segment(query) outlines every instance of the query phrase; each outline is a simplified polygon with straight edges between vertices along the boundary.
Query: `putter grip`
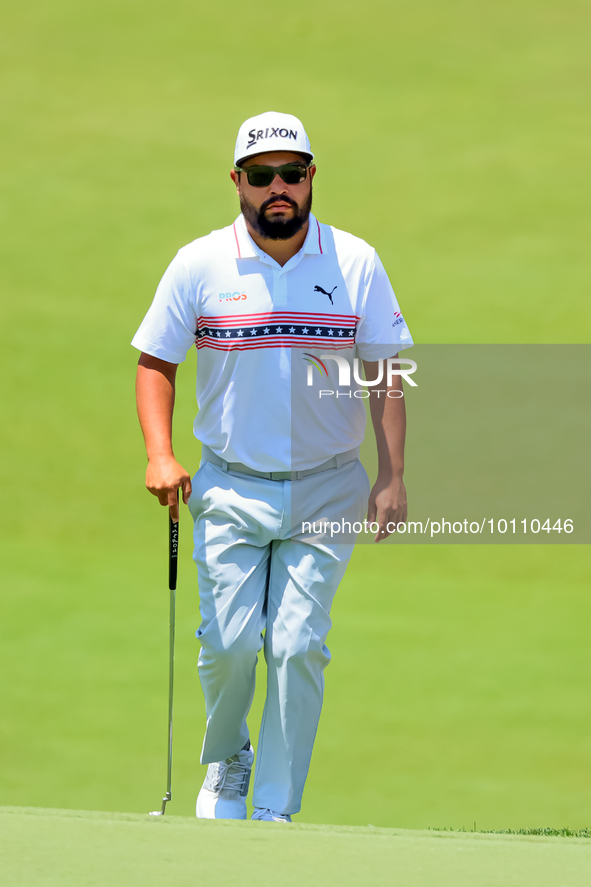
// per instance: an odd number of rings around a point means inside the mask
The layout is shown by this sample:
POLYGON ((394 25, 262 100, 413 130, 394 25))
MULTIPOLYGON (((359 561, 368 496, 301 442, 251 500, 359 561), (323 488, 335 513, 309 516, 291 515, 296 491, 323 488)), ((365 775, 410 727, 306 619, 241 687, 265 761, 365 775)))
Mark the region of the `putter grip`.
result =
POLYGON ((175 590, 177 582, 178 545, 179 521, 175 522, 169 516, 169 590, 175 590))

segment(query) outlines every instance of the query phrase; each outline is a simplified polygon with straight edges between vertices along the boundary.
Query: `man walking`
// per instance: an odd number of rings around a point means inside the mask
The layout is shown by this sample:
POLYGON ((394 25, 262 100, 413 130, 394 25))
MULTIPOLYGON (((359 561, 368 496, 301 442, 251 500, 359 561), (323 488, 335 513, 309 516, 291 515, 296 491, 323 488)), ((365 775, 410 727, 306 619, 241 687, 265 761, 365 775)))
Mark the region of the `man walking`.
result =
POLYGON ((209 768, 197 801, 197 817, 243 819, 254 753, 246 723, 254 692, 257 655, 263 647, 267 666, 267 696, 258 742, 252 819, 288 822, 299 811, 322 704, 323 671, 330 658, 326 645, 332 600, 351 556, 354 540, 303 533, 302 521, 362 521, 365 515, 378 524, 376 541, 386 537, 393 524, 406 520, 406 495, 403 482, 404 408, 400 382, 387 383, 370 403, 379 456, 378 476, 372 491, 358 455, 366 423, 362 400, 339 388, 342 363, 328 358, 341 356, 351 365, 356 354, 363 360, 367 380, 379 379, 380 362, 413 343, 382 264, 372 248, 354 236, 320 223, 311 213, 314 160, 302 122, 291 115, 269 112, 247 120, 239 130, 231 175, 240 200, 241 214, 233 224, 182 247, 165 273, 152 304, 132 343, 141 352, 137 377, 137 405, 148 456, 146 486, 178 520, 177 491, 180 487, 194 519, 194 559, 197 563, 201 612, 199 674, 205 697, 207 724, 201 759, 209 768), (175 372, 193 343, 198 348, 196 438, 202 442, 202 465, 193 480, 175 458, 171 441, 175 372), (314 388, 311 366, 323 374, 323 391, 314 388))

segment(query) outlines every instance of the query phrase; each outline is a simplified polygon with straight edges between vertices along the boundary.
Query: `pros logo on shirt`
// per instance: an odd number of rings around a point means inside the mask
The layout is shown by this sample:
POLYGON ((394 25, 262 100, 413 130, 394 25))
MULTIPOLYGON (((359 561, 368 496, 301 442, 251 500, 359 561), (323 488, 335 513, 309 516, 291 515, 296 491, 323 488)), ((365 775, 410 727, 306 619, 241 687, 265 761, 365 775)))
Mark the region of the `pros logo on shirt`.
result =
POLYGON ((244 300, 248 298, 247 294, 236 291, 236 292, 219 293, 219 301, 224 302, 232 300, 235 301, 244 300))

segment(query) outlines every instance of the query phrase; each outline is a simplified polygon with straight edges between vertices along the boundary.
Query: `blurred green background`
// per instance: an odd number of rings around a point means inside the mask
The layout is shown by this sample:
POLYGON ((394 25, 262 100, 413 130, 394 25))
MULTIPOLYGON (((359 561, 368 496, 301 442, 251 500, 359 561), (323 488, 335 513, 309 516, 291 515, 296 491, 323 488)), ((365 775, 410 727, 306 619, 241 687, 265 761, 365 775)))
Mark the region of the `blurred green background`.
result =
MULTIPOLYGON (((2 422, 1 426, 2 548, 0 803, 142 812, 157 807, 165 785, 167 629, 166 514, 143 489, 144 455, 133 403, 134 352, 128 345, 166 265, 181 245, 231 221, 239 211, 228 175, 236 130, 245 117, 272 108, 302 116, 318 158, 314 210, 322 220, 358 234, 379 249, 415 338, 419 342, 585 342, 589 340, 588 178, 588 5, 574 0, 501 0, 483 5, 461 0, 354 0, 287 7, 237 3, 23 0, 4 6, 0 35, 3 160, 0 166, 2 422)), ((409 827, 588 826, 591 737, 588 546, 358 548, 335 605, 326 702, 300 821, 409 827)), ((186 511, 181 528, 173 813, 190 814, 204 772, 197 760, 203 728, 202 700, 196 674, 198 602, 186 511)), ((175 433, 177 456, 192 471, 199 463, 193 435, 194 357, 181 368, 175 433)), ((262 670, 250 726, 255 737, 265 679, 262 670)))

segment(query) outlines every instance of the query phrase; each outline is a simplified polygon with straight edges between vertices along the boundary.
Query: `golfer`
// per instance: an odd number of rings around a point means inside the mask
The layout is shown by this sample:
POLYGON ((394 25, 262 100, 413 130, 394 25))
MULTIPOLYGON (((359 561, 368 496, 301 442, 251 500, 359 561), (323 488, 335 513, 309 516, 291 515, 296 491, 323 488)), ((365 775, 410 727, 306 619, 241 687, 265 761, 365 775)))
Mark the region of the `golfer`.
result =
MULTIPOLYGON (((263 648, 267 669, 267 695, 257 746, 252 819, 289 822, 300 809, 323 699, 323 671, 331 658, 326 644, 333 598, 351 555, 355 539, 348 529, 368 517, 380 541, 407 515, 403 480, 404 406, 400 377, 382 375, 386 360, 413 343, 376 250, 354 236, 319 222, 311 213, 314 158, 303 124, 292 115, 268 112, 247 120, 239 129, 231 174, 242 212, 233 223, 181 248, 165 272, 152 304, 132 343, 141 352, 137 376, 137 406, 148 457, 146 487, 178 520, 178 488, 194 519, 194 559, 197 564, 201 614, 199 674, 205 698, 207 723, 201 759, 209 768, 196 804, 197 817, 243 819, 254 754, 246 719, 253 699, 258 654, 263 648), (171 438, 176 370, 193 344, 198 348, 196 437, 202 444, 202 465, 193 479, 175 459, 171 438), (372 490, 358 456, 365 429, 365 409, 359 389, 347 385, 347 369, 358 370, 362 360, 367 381, 384 381, 368 388, 379 457, 378 476, 372 490), (332 522, 347 522, 345 536, 309 530, 332 522)), ((344 191, 353 172, 350 166, 340 174, 344 191)))

